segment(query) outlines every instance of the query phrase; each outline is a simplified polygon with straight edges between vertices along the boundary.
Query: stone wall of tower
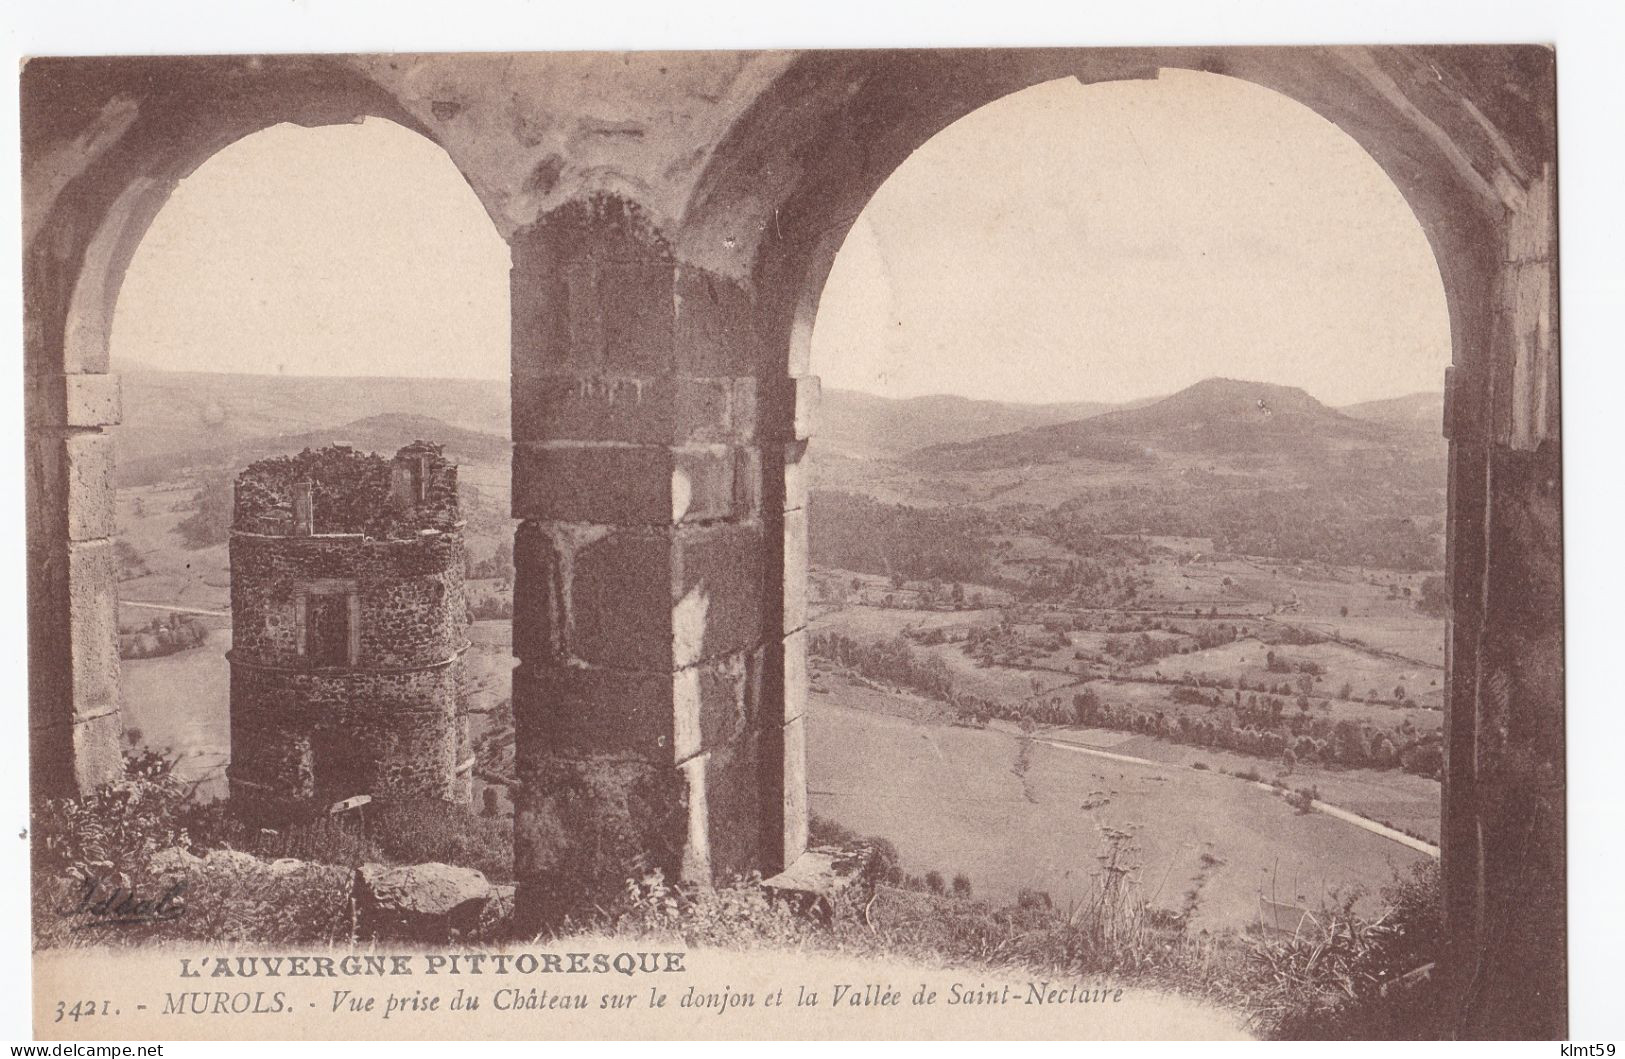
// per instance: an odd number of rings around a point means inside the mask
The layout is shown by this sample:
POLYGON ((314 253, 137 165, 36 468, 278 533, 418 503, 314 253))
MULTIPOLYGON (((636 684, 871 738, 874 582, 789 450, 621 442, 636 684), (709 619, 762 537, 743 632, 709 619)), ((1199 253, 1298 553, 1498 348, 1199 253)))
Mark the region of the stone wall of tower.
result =
POLYGON ((231 690, 231 797, 252 815, 273 818, 303 815, 354 795, 470 801, 473 763, 462 693, 468 615, 463 589, 464 549, 456 500, 456 471, 434 446, 420 444, 403 449, 392 461, 335 447, 255 464, 240 475, 230 552, 233 626, 231 690))

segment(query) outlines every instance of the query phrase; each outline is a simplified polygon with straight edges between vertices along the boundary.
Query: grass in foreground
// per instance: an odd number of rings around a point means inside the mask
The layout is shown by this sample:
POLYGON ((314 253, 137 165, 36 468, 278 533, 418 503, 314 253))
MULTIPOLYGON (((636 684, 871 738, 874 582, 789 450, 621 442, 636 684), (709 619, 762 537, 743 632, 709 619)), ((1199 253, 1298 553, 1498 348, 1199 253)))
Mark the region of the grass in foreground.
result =
MULTIPOLYGON (((694 947, 781 948, 914 961, 973 970, 1110 981, 1178 993, 1248 1013, 1254 1029, 1265 1036, 1300 1038, 1437 1038, 1443 1009, 1431 980, 1401 987, 1408 973, 1435 960, 1440 944, 1437 865, 1428 861, 1384 892, 1388 911, 1373 920, 1355 914, 1353 896, 1306 919, 1293 934, 1188 934, 1183 917, 1151 907, 1143 897, 1123 839, 1108 834, 1086 896, 1070 908, 1056 908, 1043 893, 1024 893, 1016 904, 999 906, 971 897, 968 881, 905 875, 888 843, 872 840, 865 876, 843 893, 825 919, 804 915, 752 877, 707 890, 673 885, 656 872, 627 883, 619 900, 594 910, 558 933, 677 939, 694 947)), ((352 863, 397 856, 467 863, 501 855, 421 807, 380 818, 395 822, 364 837, 308 836, 269 854, 322 854, 329 864, 301 858, 272 872, 264 862, 220 853, 201 862, 208 881, 184 894, 186 915, 140 927, 90 926, 66 914, 92 884, 159 893, 164 885, 163 857, 221 850, 224 829, 215 810, 199 810, 155 754, 131 758, 127 779, 84 798, 46 803, 35 816, 35 942, 37 948, 210 941, 261 944, 347 944, 354 939, 350 891, 352 863)), ((498 921, 468 940, 501 941, 508 926, 498 921)), ((856 841, 828 824, 816 836, 827 843, 856 841)))

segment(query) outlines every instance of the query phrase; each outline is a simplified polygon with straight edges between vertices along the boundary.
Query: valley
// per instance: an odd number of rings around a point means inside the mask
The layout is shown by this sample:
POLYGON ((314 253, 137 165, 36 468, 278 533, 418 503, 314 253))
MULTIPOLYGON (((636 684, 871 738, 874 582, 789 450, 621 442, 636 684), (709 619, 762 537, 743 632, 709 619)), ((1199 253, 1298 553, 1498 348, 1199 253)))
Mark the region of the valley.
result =
MULTIPOLYGON (((1335 411, 1286 389, 1216 379, 1161 401, 1125 406, 1006 406, 952 399, 899 402, 833 391, 811 452, 808 736, 811 809, 822 820, 894 842, 907 872, 965 876, 977 895, 1005 902, 1028 890, 1063 906, 1081 891, 1107 845, 1130 857, 1147 900, 1206 929, 1240 928, 1359 889, 1369 895, 1424 852, 1299 803, 1312 800, 1437 845, 1444 686, 1443 546, 1444 470, 1434 394, 1335 411)), ((467 656, 479 803, 489 813, 510 814, 512 543, 504 401, 477 386, 434 409, 422 385, 378 386, 378 401, 324 408, 319 397, 292 386, 284 419, 169 429, 161 418, 131 416, 137 456, 119 472, 121 627, 133 641, 181 615, 203 627, 198 645, 122 662, 130 742, 169 750, 206 796, 222 793, 228 734, 229 583, 225 548, 232 468, 261 455, 342 441, 376 452, 433 436, 459 464, 466 511, 473 643, 467 656)), ((212 380, 193 418, 248 402, 233 384, 212 380)), ((186 387, 175 380, 145 381, 134 392, 173 395, 186 387)))

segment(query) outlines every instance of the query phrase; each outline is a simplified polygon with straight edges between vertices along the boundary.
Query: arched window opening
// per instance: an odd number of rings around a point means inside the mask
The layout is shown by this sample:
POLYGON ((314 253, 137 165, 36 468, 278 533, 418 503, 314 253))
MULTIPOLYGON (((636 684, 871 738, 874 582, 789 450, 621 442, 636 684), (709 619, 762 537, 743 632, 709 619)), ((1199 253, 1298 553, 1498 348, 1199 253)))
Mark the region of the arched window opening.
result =
MULTIPOLYGON (((287 680, 343 682, 347 669, 366 669, 380 685, 409 679, 376 675, 450 665, 465 675, 440 681, 452 695, 461 683, 456 754, 495 736, 489 710, 506 699, 510 662, 506 622, 469 621, 511 608, 511 579, 492 572, 493 560, 512 553, 508 510, 509 250, 454 161, 436 143, 391 121, 370 118, 350 125, 269 127, 221 149, 181 182, 152 221, 121 278, 108 346, 123 393, 123 423, 115 429, 120 678, 127 749, 166 752, 206 798, 224 795, 234 727, 261 722, 234 716, 233 698, 276 683, 269 659, 286 658, 287 680), (454 530, 440 478, 452 464, 464 555, 430 578, 404 578, 388 592, 338 558, 300 558, 301 569, 233 582, 234 483, 249 465, 298 457, 311 449, 298 475, 256 479, 256 486, 289 494, 267 499, 254 528, 305 549, 341 549, 368 536, 405 538, 390 519, 416 532, 454 530), (233 655, 233 608, 256 615, 256 644, 233 655), (367 497, 376 511, 350 510, 367 497)), ((266 730, 254 738, 274 741, 317 796, 325 796, 324 774, 410 773, 400 762, 340 760, 357 741, 266 730)), ((322 708, 354 713, 357 696, 342 697, 322 708)), ((506 798, 474 789, 468 796, 504 807, 506 798)))
POLYGON ((1394 875, 1438 856, 1445 678, 1446 443, 1441 433, 1444 373, 1452 354, 1445 294, 1433 250, 1398 188, 1348 135, 1301 104, 1247 81, 1166 69, 1155 82, 1043 83, 974 111, 922 145, 875 193, 847 235, 820 296, 810 358, 824 390, 817 434, 810 444, 807 769, 813 843, 852 834, 885 838, 896 850, 894 882, 1013 903, 1083 904, 1122 868, 1151 914, 1203 929, 1293 929, 1301 915, 1358 886, 1372 903, 1394 875))

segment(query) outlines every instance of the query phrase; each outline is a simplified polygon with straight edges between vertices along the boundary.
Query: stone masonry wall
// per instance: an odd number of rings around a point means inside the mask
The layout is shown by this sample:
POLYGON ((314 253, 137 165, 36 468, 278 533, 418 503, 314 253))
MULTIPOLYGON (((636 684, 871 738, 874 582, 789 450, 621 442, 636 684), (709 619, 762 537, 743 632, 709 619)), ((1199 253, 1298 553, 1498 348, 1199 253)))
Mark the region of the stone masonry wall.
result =
POLYGON ((378 798, 423 797, 454 801, 468 801, 467 748, 467 714, 459 707, 445 708, 459 700, 463 671, 461 658, 447 665, 401 672, 330 672, 262 669, 233 658, 231 681, 232 796, 297 812, 364 793, 378 798))
POLYGON ((460 534, 438 534, 405 541, 378 541, 355 537, 271 537, 234 532, 230 543, 235 653, 267 665, 297 666, 297 599, 303 587, 324 582, 353 581, 360 602, 360 650, 355 664, 363 668, 428 665, 446 661, 467 641, 467 610, 463 585, 464 549, 460 534))
POLYGON ((783 827, 777 797, 763 797, 761 777, 779 767, 783 726, 770 707, 777 603, 772 590, 775 533, 763 494, 759 358, 748 302, 736 282, 680 266, 652 221, 636 205, 606 195, 548 215, 514 240, 514 490, 516 588, 514 697, 520 790, 516 811, 516 866, 528 915, 556 916, 648 867, 703 885, 746 870, 776 867, 783 827))
POLYGON ((238 480, 236 518, 230 549, 234 639, 231 660, 232 797, 254 816, 296 816, 358 794, 468 801, 472 795, 472 762, 462 690, 468 631, 463 579, 465 561, 454 471, 435 446, 417 442, 390 460, 338 446, 260 462, 245 470, 238 480), (348 636, 342 643, 318 643, 313 637, 336 636, 313 617, 319 608, 348 636), (312 499, 308 519, 299 510, 301 492, 312 499))

